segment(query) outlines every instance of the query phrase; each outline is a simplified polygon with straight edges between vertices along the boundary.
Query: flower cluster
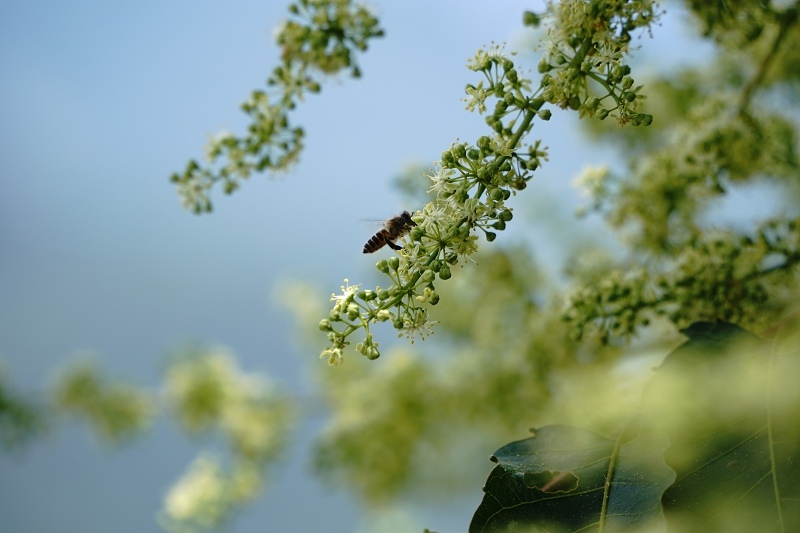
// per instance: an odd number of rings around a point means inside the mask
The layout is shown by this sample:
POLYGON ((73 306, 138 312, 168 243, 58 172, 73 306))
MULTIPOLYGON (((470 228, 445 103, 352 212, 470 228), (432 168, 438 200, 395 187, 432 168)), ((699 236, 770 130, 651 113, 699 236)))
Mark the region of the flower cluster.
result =
MULTIPOLYGON (((544 100, 564 108, 578 110, 582 116, 593 116, 602 120, 609 116, 615 117, 620 124, 649 125, 652 121, 652 115, 639 112, 642 97, 639 93, 641 86, 635 86, 630 67, 623 61, 630 51, 631 34, 637 29, 649 27, 659 16, 658 4, 652 0, 587 2, 583 0, 565 0, 551 6, 544 18, 551 21, 548 27, 548 41, 538 69, 544 76, 542 82, 544 100)), ((529 15, 526 19, 533 23, 539 21, 539 16, 529 15)))
POLYGON ((377 263, 378 270, 389 278, 390 287, 364 291, 345 283, 340 294, 333 296, 334 306, 328 317, 320 322, 320 329, 327 333, 331 345, 320 354, 332 365, 340 365, 348 336, 363 327, 365 338, 355 346, 358 352, 373 360, 381 354, 370 330, 371 323, 390 321, 399 332, 413 340, 418 336, 423 339, 430 334, 434 322, 429 319, 428 307, 440 301, 434 284, 451 278, 453 266, 461 265, 477 251, 479 235, 491 242, 513 217, 512 210, 505 203, 514 193, 525 188, 532 172, 546 156, 538 142, 524 151, 517 152, 521 139, 531 128, 534 117, 549 118, 549 112, 540 111, 543 101, 528 94, 530 81, 519 75, 512 61, 498 45, 487 51, 480 50, 468 67, 486 76, 478 84, 466 87, 470 99, 466 107, 483 111, 488 98, 496 100, 495 112, 487 117, 487 122, 495 131, 494 136, 481 136, 475 144, 455 143, 448 149, 427 176, 431 184, 429 193, 436 197, 411 217, 417 225, 410 230, 405 247, 395 256, 377 263))
POLYGON ((767 301, 776 305, 783 299, 789 301, 797 298, 786 278, 794 273, 800 263, 800 219, 767 221, 758 228, 754 237, 740 237, 731 232, 710 233, 683 248, 672 260, 663 260, 659 268, 631 268, 617 270, 597 284, 581 287, 569 296, 563 317, 570 325, 572 337, 579 339, 593 329, 604 342, 613 337, 628 337, 635 333, 639 326, 646 325, 655 317, 664 315, 681 328, 698 320, 724 320, 758 326, 764 325, 753 322, 762 318, 767 301))
POLYGON ((209 194, 216 183, 221 183, 225 194, 233 193, 253 172, 285 170, 298 159, 303 147, 304 132, 302 128, 290 125, 288 114, 307 93, 317 93, 321 90, 320 78, 348 69, 353 77, 360 77, 360 70, 355 62, 354 53, 366 50, 370 39, 384 35, 376 19, 366 6, 352 4, 351 0, 299 0, 288 7, 293 18, 283 22, 276 31, 276 40, 282 51, 280 65, 275 68, 267 81, 270 91, 256 90, 241 107, 250 119, 247 134, 240 137, 228 133, 211 139, 206 149, 210 166, 206 167, 191 159, 182 173, 174 173, 170 179, 176 186, 186 208, 198 213, 211 211, 212 205, 209 194))
MULTIPOLYGON (((480 51, 467 62, 469 69, 484 76, 479 81, 466 87, 466 109, 483 114, 492 109, 485 119, 493 134, 479 137, 475 144, 455 143, 445 152, 427 177, 432 181, 429 193, 435 197, 412 217, 416 224, 398 255, 378 262, 377 268, 390 279, 390 287, 365 290, 345 284, 340 295, 333 295, 334 309, 318 325, 332 344, 320 354, 332 365, 341 364, 349 336, 363 327, 366 336, 356 347, 357 351, 372 360, 381 354, 369 328, 371 323, 390 320, 395 328, 413 339, 418 333, 423 339, 432 326, 426 306, 438 303, 435 283, 451 278, 453 266, 461 265, 476 252, 480 234, 490 243, 514 216, 506 203, 512 194, 525 189, 532 173, 547 157, 539 141, 524 146, 523 139, 531 130, 534 119, 549 120, 552 112, 542 108, 546 102, 581 110, 601 119, 613 113, 622 124, 649 125, 653 117, 635 111, 640 104, 628 66, 620 62, 627 50, 631 31, 651 23, 656 16, 653 2, 630 3, 564 2, 557 7, 551 5, 546 17, 552 21, 549 50, 539 69, 544 75, 538 88, 533 91, 531 81, 519 73, 510 55, 499 44, 480 51), (600 97, 590 95, 586 80, 594 80, 605 94, 600 97), (609 98, 615 102, 615 107, 601 108, 601 103, 609 98)), ((530 24, 538 23, 542 17, 528 12, 525 19, 530 24)))

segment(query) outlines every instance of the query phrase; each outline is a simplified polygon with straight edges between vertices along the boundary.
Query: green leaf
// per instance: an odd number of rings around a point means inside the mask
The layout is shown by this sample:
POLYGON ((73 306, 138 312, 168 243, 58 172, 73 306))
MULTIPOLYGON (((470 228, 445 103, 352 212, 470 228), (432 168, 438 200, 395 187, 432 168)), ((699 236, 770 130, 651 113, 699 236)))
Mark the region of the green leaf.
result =
POLYGON ((653 530, 662 519, 661 498, 664 491, 674 481, 675 473, 664 463, 663 454, 669 443, 658 433, 645 433, 625 443, 607 438, 586 429, 562 425, 552 425, 535 430, 535 437, 511 443, 497 450, 491 459, 498 464, 491 473, 484 488, 485 495, 470 524, 470 533, 517 531, 622 531, 641 527, 646 524, 653 530))
POLYGON ((654 428, 668 434, 672 443, 665 455, 666 462, 678 472, 676 482, 664 494, 664 506, 670 531, 742 531, 777 532, 800 531, 800 405, 797 378, 800 373, 800 353, 792 348, 780 351, 776 345, 731 324, 695 323, 684 331, 689 340, 667 356, 645 394, 646 415, 654 428))

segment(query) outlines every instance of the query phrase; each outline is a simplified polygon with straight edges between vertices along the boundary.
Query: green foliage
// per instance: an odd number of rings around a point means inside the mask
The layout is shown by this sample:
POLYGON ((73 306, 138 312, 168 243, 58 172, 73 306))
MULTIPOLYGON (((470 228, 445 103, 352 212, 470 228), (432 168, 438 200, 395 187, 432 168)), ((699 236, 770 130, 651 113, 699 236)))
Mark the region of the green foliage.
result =
POLYGON ((83 418, 89 423, 100 441, 115 444, 120 444, 143 431, 150 423, 155 411, 155 402, 151 395, 145 391, 119 381, 113 381, 101 375, 96 363, 88 360, 84 360, 74 364, 62 373, 54 389, 54 400, 58 409, 65 413, 83 418))
POLYGON ((11 390, 4 373, 0 370, 0 444, 7 450, 20 447, 43 432, 45 428, 45 414, 43 408, 30 400, 21 397, 11 390))
POLYGON ((646 433, 625 441, 609 439, 591 431, 571 426, 546 426, 533 431, 534 437, 508 444, 496 451, 490 459, 498 464, 491 473, 484 488, 485 496, 470 525, 470 533, 528 530, 569 532, 586 530, 613 531, 654 528, 661 519, 661 496, 675 479, 675 474, 664 461, 663 454, 668 445, 664 434, 646 433))
MULTIPOLYGON (((243 506, 253 501, 262 492, 269 466, 278 459, 285 446, 288 432, 294 420, 294 410, 290 401, 263 377, 241 372, 232 356, 222 349, 192 349, 170 358, 166 369, 163 395, 102 376, 96 363, 86 360, 74 364, 63 372, 56 385, 54 395, 57 411, 85 419, 101 442, 119 445, 142 433, 158 413, 172 413, 186 432, 194 437, 220 435, 228 444, 225 457, 203 451, 193 462, 186 473, 166 494, 159 521, 165 529, 176 532, 210 530, 221 527, 243 506)), ((29 430, 30 421, 18 417, 16 431, 29 430)), ((10 416, 16 412, 9 407, 10 416)))
POLYGON ((267 476, 268 467, 279 458, 285 446, 288 431, 294 421, 294 410, 291 402, 264 377, 242 373, 230 353, 217 348, 191 351, 172 358, 166 372, 165 384, 167 404, 185 430, 191 434, 220 434, 228 443, 228 464, 214 454, 202 453, 192 464, 187 472, 168 492, 159 520, 166 529, 178 532, 220 528, 243 506, 253 501, 261 492, 267 476))
POLYGON ((210 350, 176 358, 169 366, 166 377, 167 400, 174 411, 178 420, 188 432, 195 433, 205 431, 218 430, 229 439, 230 447, 237 457, 259 464, 275 459, 284 444, 285 433, 293 418, 291 404, 263 377, 245 374, 238 369, 234 360, 226 351, 210 350))
POLYGON ((791 531, 800 523, 796 503, 800 490, 796 469, 800 454, 800 435, 796 422, 800 416, 800 398, 794 380, 800 369, 800 353, 795 342, 769 343, 729 323, 700 323, 683 330, 690 339, 668 355, 646 388, 640 409, 627 428, 613 440, 581 428, 551 425, 535 430, 533 438, 508 444, 494 453, 492 460, 498 463, 486 482, 484 499, 473 518, 470 532, 529 531, 650 531, 667 523, 670 531, 791 531))

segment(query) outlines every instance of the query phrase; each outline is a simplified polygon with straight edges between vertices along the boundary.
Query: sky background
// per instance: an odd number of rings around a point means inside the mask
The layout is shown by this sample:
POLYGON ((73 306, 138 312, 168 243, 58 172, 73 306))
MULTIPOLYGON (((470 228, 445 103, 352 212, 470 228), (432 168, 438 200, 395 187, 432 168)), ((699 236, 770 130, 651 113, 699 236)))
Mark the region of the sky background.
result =
MULTIPOLYGON (((310 96, 291 118, 308 133, 301 163, 276 179, 256 175, 231 197, 214 192, 215 213, 196 217, 183 209, 168 176, 202 154, 207 137, 223 129, 239 134, 247 123, 238 105, 267 78, 277 61, 271 33, 287 11, 281 1, 63 2, 32 0, 0 4, 0 359, 3 373, 18 392, 43 394, 58 369, 76 355, 94 354, 108 373, 151 388, 159 383, 166 353, 190 341, 226 346, 245 371, 267 373, 291 391, 309 391, 308 367, 319 364, 319 349, 305 350, 292 338, 292 318, 275 295, 292 280, 307 280, 319 287, 322 302, 348 277, 354 282, 370 275, 376 258, 361 255, 361 247, 374 231, 358 221, 388 217, 410 207, 390 184, 410 164, 431 165, 456 138, 472 141, 486 132, 482 117, 464 112, 463 87, 479 79, 463 66, 481 45, 506 41, 508 49, 524 49, 533 36, 521 26, 522 11, 542 6, 540 2, 380 2, 375 5, 387 37, 373 41, 367 54, 358 57, 363 79, 337 78, 326 83, 321 94, 310 96)), ((159 530, 154 520, 164 494, 205 444, 184 438, 167 420, 160 420, 149 435, 117 451, 100 447, 83 426, 67 425, 19 453, 0 456, 0 514, 5 532, 139 533, 159 530)), ((269 530, 346 532, 371 530, 356 499, 324 486, 309 475, 309 441, 323 420, 310 420, 298 429, 291 453, 275 472, 270 490, 232 524, 228 531, 244 533, 269 530)), ((584 165, 613 162, 610 152, 586 146, 571 114, 555 111, 551 121, 533 131, 550 149, 550 162, 538 173, 528 200, 512 205, 522 211, 560 199, 568 212, 576 201, 568 183, 584 165)), ((478 486, 473 498, 418 513, 409 523, 412 530, 463 531, 482 495, 478 486)), ((645 45, 639 59, 668 52, 667 62, 678 61, 688 49, 675 45, 680 17, 670 16, 645 45)), ((557 254, 544 243, 538 255, 557 254)), ((520 57, 534 68, 537 57, 520 57)))

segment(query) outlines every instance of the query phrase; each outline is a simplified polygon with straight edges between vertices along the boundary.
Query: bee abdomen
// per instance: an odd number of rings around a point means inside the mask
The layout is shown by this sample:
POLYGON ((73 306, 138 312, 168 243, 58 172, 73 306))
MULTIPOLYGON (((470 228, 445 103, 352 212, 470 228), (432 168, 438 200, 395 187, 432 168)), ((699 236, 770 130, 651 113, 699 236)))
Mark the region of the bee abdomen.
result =
POLYGON ((372 253, 378 250, 384 246, 387 242, 386 237, 386 229, 380 231, 370 238, 368 242, 364 245, 363 254, 372 253))

